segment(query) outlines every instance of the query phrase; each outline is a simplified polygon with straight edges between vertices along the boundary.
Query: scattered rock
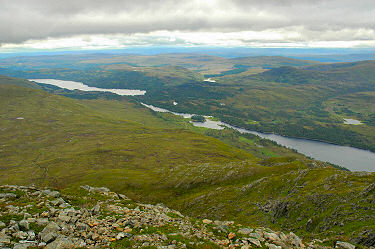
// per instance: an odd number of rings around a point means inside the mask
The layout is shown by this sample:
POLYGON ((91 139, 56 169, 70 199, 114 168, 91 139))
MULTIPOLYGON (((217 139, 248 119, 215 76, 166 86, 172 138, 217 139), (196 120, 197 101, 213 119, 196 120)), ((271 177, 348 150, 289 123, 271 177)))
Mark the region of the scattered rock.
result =
POLYGON ((95 192, 108 193, 111 191, 107 188, 103 187, 93 187, 85 185, 86 186, 82 186, 80 187, 90 192, 95 192))
POLYGON ((28 237, 28 233, 27 233, 23 231, 19 231, 15 233, 14 232, 13 237, 23 240, 27 238, 28 237))
POLYGON ((213 221, 208 219, 204 219, 201 221, 205 224, 211 224, 212 222, 213 221))
POLYGON ((7 244, 11 243, 10 242, 11 237, 5 234, 0 234, 0 243, 7 244))
POLYGON ((71 217, 64 213, 60 213, 60 215, 58 217, 59 220, 63 222, 68 223, 71 221, 71 217))
POLYGON ((291 231, 289 235, 288 236, 288 240, 291 242, 289 243, 293 245, 297 248, 304 248, 304 246, 301 239, 296 235, 292 232, 291 231))
POLYGON ((34 241, 36 238, 35 232, 33 231, 28 231, 27 233, 28 235, 27 240, 30 241, 34 241))
POLYGON ((246 240, 250 242, 252 244, 256 245, 257 247, 261 247, 262 246, 260 241, 258 239, 252 238, 247 238, 246 240))
POLYGON ((282 249, 282 247, 281 246, 277 246, 273 244, 265 243, 266 246, 270 249, 282 249))
POLYGON ((26 249, 31 245, 26 244, 16 243, 13 247, 13 249, 26 249))
POLYGON ((76 225, 76 229, 79 231, 87 231, 88 229, 88 225, 84 223, 80 222, 77 222, 76 225))
POLYGON ((42 192, 42 193, 50 197, 56 198, 60 196, 60 193, 57 191, 52 191, 47 189, 47 190, 40 191, 42 192))
POLYGON ((40 226, 46 226, 49 222, 48 218, 38 218, 40 219, 36 219, 37 225, 40 226))
POLYGON ((99 214, 100 210, 100 205, 98 205, 100 204, 96 205, 92 208, 91 212, 94 214, 99 214))
POLYGON ((337 241, 336 244, 335 248, 348 249, 354 249, 357 248, 353 245, 347 242, 337 241))
POLYGON ((15 194, 11 193, 0 193, 0 198, 8 199, 12 198, 16 198, 17 196, 15 194))
POLYGON ((248 236, 255 238, 263 242, 264 240, 264 239, 261 234, 256 232, 257 233, 249 233, 248 236))
POLYGON ((129 234, 122 232, 121 232, 117 234, 116 237, 117 240, 121 240, 123 238, 128 237, 129 234))
POLYGON ((57 198, 59 199, 52 200, 51 203, 55 206, 59 206, 65 203, 65 201, 61 198, 57 198))
POLYGON ((253 229, 249 228, 243 228, 239 230, 238 229, 238 233, 242 234, 247 235, 253 232, 253 229))
POLYGON ((22 229, 29 230, 29 222, 25 220, 21 220, 19 223, 19 227, 22 229))
POLYGON ((272 233, 264 232, 263 237, 268 240, 271 241, 280 241, 280 239, 278 235, 274 233, 272 233))
POLYGON ((75 247, 73 246, 75 246, 73 242, 70 238, 59 237, 51 243, 46 246, 45 249, 70 249, 75 247))
POLYGON ((235 238, 236 236, 236 234, 234 233, 229 233, 228 235, 228 239, 231 240, 235 238))
POLYGON ((40 235, 40 238, 42 242, 48 243, 52 241, 59 236, 58 235, 56 232, 47 232, 49 233, 44 233, 40 235))
POLYGON ((48 243, 52 241, 59 236, 57 232, 61 229, 55 222, 50 222, 39 234, 39 236, 42 242, 48 243))

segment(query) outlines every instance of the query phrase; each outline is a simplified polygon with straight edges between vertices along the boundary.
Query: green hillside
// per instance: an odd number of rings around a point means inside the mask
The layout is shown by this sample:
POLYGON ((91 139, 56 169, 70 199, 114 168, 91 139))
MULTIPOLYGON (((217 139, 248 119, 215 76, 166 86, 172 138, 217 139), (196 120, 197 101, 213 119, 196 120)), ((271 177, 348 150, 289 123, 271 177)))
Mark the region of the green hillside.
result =
POLYGON ((274 132, 283 135, 313 139, 344 145, 348 145, 375 151, 375 111, 371 108, 362 109, 358 106, 371 106, 371 96, 375 91, 375 65, 373 61, 366 61, 362 62, 317 65, 300 68, 285 66, 255 73, 242 73, 215 77, 216 83, 188 83, 168 88, 161 91, 150 91, 148 95, 139 97, 139 99, 174 111, 210 115, 221 118, 221 120, 240 127, 266 132, 274 132), (358 119, 364 124, 356 126, 344 124, 344 118, 358 119), (181 103, 177 106, 172 106, 172 100, 181 103), (341 101, 350 97, 351 101, 341 101))
POLYGON ((91 174, 101 178, 105 175, 114 176, 121 172, 127 175, 140 174, 140 169, 146 177, 153 177, 154 170, 159 170, 170 165, 211 163, 219 161, 226 162, 249 160, 254 161, 251 155, 226 145, 217 140, 182 129, 165 129, 159 128, 164 122, 152 116, 148 110, 127 102, 120 106, 117 115, 109 115, 96 111, 97 108, 74 100, 49 94, 45 92, 9 86, 1 86, 1 126, 3 131, 2 136, 2 163, 3 169, 1 178, 9 182, 16 182, 18 178, 27 183, 52 184, 59 186, 67 186, 80 178, 84 178, 91 174), (139 123, 132 120, 131 113, 138 116, 139 123), (144 118, 147 124, 154 123, 150 127, 142 124, 144 118), (16 179, 8 171, 17 172, 16 179), (118 118, 124 116, 128 114, 126 118, 118 118), (128 108, 133 110, 127 113, 128 108))
POLYGON ((157 114, 125 98, 118 100, 77 100, 55 95, 39 90, 8 85, 0 85, 0 163, 1 167, 0 184, 36 184, 74 191, 80 185, 105 186, 121 193, 125 193, 134 199, 154 203, 162 203, 195 217, 232 220, 244 224, 291 230, 307 239, 328 237, 330 241, 338 239, 347 241, 356 239, 364 229, 375 229, 373 222, 374 213, 375 173, 353 173, 332 168, 323 163, 311 160, 281 148, 277 151, 277 146, 264 144, 264 148, 276 154, 263 157, 252 155, 250 151, 257 146, 252 137, 242 137, 230 130, 210 134, 208 130, 193 127, 183 119, 169 114, 157 114))
POLYGON ((37 84, 24 79, 20 79, 6 76, 4 75, 0 75, 0 84, 1 86, 10 85, 14 85, 26 87, 40 89, 41 87, 37 85, 37 84))
POLYGON ((302 68, 287 67, 285 66, 267 71, 259 75, 259 77, 254 76, 254 78, 258 78, 264 81, 269 81, 294 84, 313 84, 320 85, 324 84, 329 86, 338 88, 336 91, 341 93, 358 91, 362 91, 365 89, 373 90, 375 86, 375 74, 374 70, 375 66, 375 61, 361 61, 363 62, 348 63, 326 64, 315 65, 302 68))

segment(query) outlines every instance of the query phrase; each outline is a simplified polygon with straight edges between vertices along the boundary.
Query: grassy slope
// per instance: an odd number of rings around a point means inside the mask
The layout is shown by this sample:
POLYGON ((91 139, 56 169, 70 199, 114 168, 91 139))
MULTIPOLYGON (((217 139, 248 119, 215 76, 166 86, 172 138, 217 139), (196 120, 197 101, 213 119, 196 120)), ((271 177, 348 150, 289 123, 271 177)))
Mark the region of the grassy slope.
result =
POLYGON ((26 87, 40 89, 41 87, 34 83, 27 80, 10 77, 4 75, 0 75, 0 85, 14 85, 26 87))
MULTIPOLYGON (((8 170, 17 173, 18 177, 29 182, 52 183, 58 186, 65 186, 70 183, 64 177, 76 175, 80 178, 92 174, 100 176, 99 171, 114 172, 124 172, 135 171, 147 169, 151 175, 153 170, 158 170, 171 164, 194 164, 215 162, 219 160, 223 163, 234 160, 253 159, 250 155, 219 142, 218 140, 180 129, 159 129, 157 120, 153 127, 143 126, 142 121, 143 117, 147 123, 151 123, 149 111, 143 108, 131 111, 137 115, 139 123, 130 120, 132 113, 127 111, 128 118, 122 118, 125 114, 113 115, 101 113, 74 100, 59 97, 40 91, 21 89, 14 87, 2 87, 1 92, 2 120, 2 143, 3 165, 9 165, 8 170), (81 176, 82 169, 73 165, 84 165, 85 173, 81 176), (45 176, 45 172, 55 176, 50 178, 45 176), (19 121, 17 117, 24 117, 19 121), (19 157, 22 152, 23 156, 19 157)), ((12 182, 13 178, 3 171, 2 178, 12 182)), ((124 104, 121 112, 132 106, 124 104)))
POLYGON ((198 134, 203 130, 197 129, 195 133, 181 127, 189 128, 185 121, 166 115, 161 118, 148 110, 125 100, 120 101, 92 100, 79 101, 49 94, 43 91, 13 86, 1 86, 0 151, 1 183, 49 185, 60 188, 73 188, 78 185, 87 184, 98 186, 106 186, 118 192, 125 192, 133 198, 153 202, 161 202, 195 216, 226 219, 232 219, 245 224, 265 225, 293 230, 304 236, 338 236, 351 237, 365 228, 375 228, 367 221, 374 218, 374 208, 371 203, 374 199, 374 188, 365 193, 363 190, 375 181, 375 174, 358 174, 336 170, 303 158, 287 157, 271 158, 262 160, 242 150, 237 149, 215 139, 198 134), (315 221, 310 232, 305 231, 306 222, 310 218, 315 221), (346 216, 343 228, 337 222, 342 220, 337 214, 346 216), (354 205, 357 211, 348 213, 354 205), (23 120, 15 119, 22 116, 23 120))

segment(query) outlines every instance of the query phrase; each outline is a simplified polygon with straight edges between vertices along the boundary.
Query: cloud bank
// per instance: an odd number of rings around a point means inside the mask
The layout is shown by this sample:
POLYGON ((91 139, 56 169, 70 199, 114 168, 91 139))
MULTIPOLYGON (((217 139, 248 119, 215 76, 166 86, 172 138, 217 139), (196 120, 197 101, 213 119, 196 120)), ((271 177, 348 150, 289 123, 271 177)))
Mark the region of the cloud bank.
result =
POLYGON ((166 0, 105 0, 66 0, 62 1, 40 0, 0 0, 0 43, 3 48, 16 48, 20 47, 31 48, 81 47, 117 47, 135 45, 209 45, 248 46, 337 46, 342 47, 365 46, 375 46, 375 2, 371 0, 269 0, 265 1, 243 0, 192 0, 188 1, 166 0))

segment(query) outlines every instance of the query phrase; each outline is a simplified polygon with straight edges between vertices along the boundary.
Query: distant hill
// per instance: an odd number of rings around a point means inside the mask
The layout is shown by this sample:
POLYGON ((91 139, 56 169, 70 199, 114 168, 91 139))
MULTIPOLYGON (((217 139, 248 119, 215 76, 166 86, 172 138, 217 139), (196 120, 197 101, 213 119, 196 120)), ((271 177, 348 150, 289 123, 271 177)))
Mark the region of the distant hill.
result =
POLYGON ((370 51, 358 54, 353 53, 347 54, 349 53, 342 53, 330 54, 326 52, 327 53, 315 54, 301 54, 299 55, 294 54, 285 55, 292 58, 293 58, 305 60, 310 60, 317 61, 322 63, 326 62, 327 63, 351 62, 352 62, 368 60, 375 60, 375 54, 373 50, 370 50, 370 51))
POLYGON ((231 62, 244 66, 255 67, 260 67, 266 69, 275 68, 283 66, 303 66, 317 64, 318 62, 306 60, 296 59, 286 57, 278 56, 258 56, 254 57, 242 57, 238 58, 230 59, 231 62))
POLYGON ((236 69, 251 68, 263 68, 268 69, 283 66, 302 66, 315 64, 317 62, 278 56, 239 57, 231 59, 218 56, 199 54, 175 53, 152 55, 120 54, 97 54, 72 54, 60 55, 38 56, 11 57, 0 60, 0 68, 17 71, 34 70, 57 68, 66 68, 84 70, 102 68, 115 68, 133 67, 155 67, 160 68, 166 66, 174 66, 183 67, 192 71, 208 75, 213 74, 218 74, 236 69))
POLYGON ((359 70, 370 70, 374 68, 375 66, 375 60, 364 60, 366 61, 352 62, 334 63, 320 64, 302 67, 306 70, 325 71, 338 72, 340 71, 359 70))
POLYGON ((287 67, 281 67, 272 69, 253 77, 255 78, 259 76, 263 81, 271 81, 283 83, 298 84, 309 84, 337 86, 342 90, 346 89, 349 91, 362 91, 375 90, 375 61, 362 61, 360 62, 342 63, 322 64, 307 66, 301 68, 287 67))

